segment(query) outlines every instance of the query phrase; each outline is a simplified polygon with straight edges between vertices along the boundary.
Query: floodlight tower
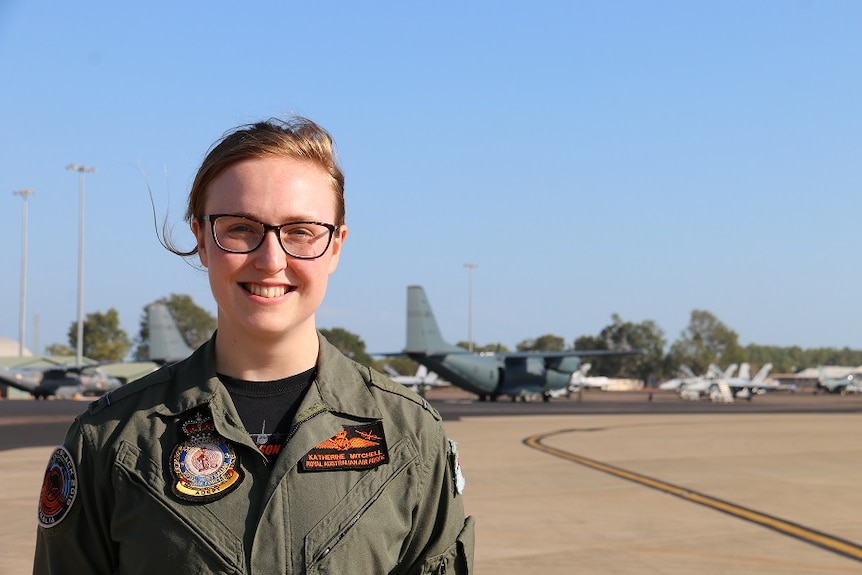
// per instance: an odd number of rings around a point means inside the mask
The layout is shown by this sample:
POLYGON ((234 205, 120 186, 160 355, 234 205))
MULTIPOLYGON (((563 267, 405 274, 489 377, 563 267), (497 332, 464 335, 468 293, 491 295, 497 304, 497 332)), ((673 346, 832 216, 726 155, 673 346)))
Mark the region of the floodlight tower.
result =
POLYGON ((478 264, 472 263, 467 263, 463 265, 468 269, 469 274, 468 313, 468 348, 471 353, 473 350, 473 272, 478 266, 478 264))
POLYGON ((84 261, 84 208, 85 186, 85 173, 93 173, 97 170, 94 167, 77 164, 71 164, 66 167, 66 170, 79 172, 79 237, 78 270, 78 293, 76 359, 77 365, 81 366, 83 362, 83 305, 84 261))
POLYGON ((28 196, 35 195, 35 191, 30 189, 21 189, 13 192, 13 195, 21 196, 23 200, 22 215, 22 245, 21 268, 21 283, 20 304, 19 327, 19 357, 24 355, 26 312, 27 272, 27 244, 28 196))

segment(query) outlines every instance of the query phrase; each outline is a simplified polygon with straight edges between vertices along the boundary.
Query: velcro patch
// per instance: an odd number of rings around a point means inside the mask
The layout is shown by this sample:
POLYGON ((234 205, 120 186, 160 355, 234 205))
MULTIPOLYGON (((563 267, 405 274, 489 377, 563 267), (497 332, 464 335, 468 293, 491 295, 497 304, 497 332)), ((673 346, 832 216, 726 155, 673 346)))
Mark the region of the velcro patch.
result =
POLYGON ((76 497, 78 486, 76 466, 71 454, 65 447, 61 446, 56 448, 50 457, 44 477, 40 497, 38 511, 39 524, 45 528, 53 527, 60 523, 68 513, 76 497))
POLYGON ((358 470, 374 468, 387 463, 389 458, 382 421, 359 426, 344 426, 343 431, 312 448, 300 461, 302 470, 311 472, 318 471, 358 470))

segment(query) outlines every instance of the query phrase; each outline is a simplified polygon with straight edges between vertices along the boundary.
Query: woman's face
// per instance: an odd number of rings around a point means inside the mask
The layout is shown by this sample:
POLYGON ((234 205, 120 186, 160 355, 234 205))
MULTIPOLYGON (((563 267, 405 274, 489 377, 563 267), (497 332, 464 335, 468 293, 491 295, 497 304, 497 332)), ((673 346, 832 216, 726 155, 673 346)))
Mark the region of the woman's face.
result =
MULTIPOLYGON (((267 230, 260 246, 248 254, 228 253, 214 243, 211 221, 192 221, 192 228, 196 236, 200 260, 208 270, 210 285, 218 307, 219 339, 226 338, 232 343, 278 339, 286 336, 312 334, 316 328, 314 315, 325 295, 329 275, 336 270, 347 229, 344 225, 337 229, 325 254, 317 259, 303 260, 292 257, 283 251, 276 233, 267 230)), ((324 170, 314 164, 293 159, 272 157, 242 161, 227 168, 206 189, 205 215, 220 214, 242 215, 266 224, 275 225, 299 221, 312 221, 333 224, 336 212, 335 194, 330 177, 324 170)))

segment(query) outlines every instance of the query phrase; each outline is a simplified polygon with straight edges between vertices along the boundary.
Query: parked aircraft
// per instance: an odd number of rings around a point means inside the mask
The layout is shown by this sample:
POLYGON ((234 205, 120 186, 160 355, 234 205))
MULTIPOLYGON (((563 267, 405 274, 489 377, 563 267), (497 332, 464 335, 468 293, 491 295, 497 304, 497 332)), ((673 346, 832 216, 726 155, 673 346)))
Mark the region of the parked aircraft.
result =
POLYGON ((696 382, 700 378, 686 365, 680 365, 678 369, 678 377, 663 382, 659 385, 659 389, 670 391, 678 391, 681 386, 696 382))
POLYGON ((122 381, 102 371, 97 364, 80 366, 41 368, 17 370, 5 367, 0 373, 0 382, 14 388, 28 392, 37 399, 55 396, 67 398, 77 395, 100 395, 122 385, 122 381))
POLYGON ((404 354, 453 384, 477 395, 480 400, 495 400, 502 395, 507 395, 513 400, 540 397, 546 401, 569 386, 573 373, 577 370, 582 356, 641 354, 640 350, 628 351, 595 351, 487 353, 474 353, 447 342, 443 339, 424 290, 421 286, 409 286, 407 293, 407 343, 404 354))
POLYGON ((383 369, 390 378, 394 381, 410 388, 418 393, 423 394, 429 387, 435 387, 448 386, 448 383, 444 383, 440 381, 436 373, 428 371, 427 367, 420 364, 417 369, 415 375, 402 375, 389 365, 385 364, 383 369))
POLYGON ((838 378, 828 377, 824 374, 822 366, 818 369, 819 375, 816 390, 828 393, 837 393, 843 395, 854 393, 862 393, 862 374, 852 372, 838 378))
POLYGON ((160 302, 155 302, 148 307, 149 353, 149 359, 158 363, 172 363, 184 359, 194 352, 184 340, 176 323, 166 305, 160 302))
MULTIPOLYGON (((78 366, 56 366, 48 368, 31 368, 19 369, 3 368, 0 372, 0 383, 28 392, 37 399, 52 396, 60 398, 69 398, 77 396, 99 396, 124 384, 126 379, 108 373, 120 365, 126 366, 128 362, 105 362, 78 366)), ((140 371, 154 370, 161 364, 185 358, 193 352, 185 343, 165 304, 157 303, 148 307, 149 351, 151 366, 143 365, 140 371)))
POLYGON ((676 391, 684 396, 689 395, 693 392, 697 392, 699 399, 699 394, 704 393, 708 390, 710 384, 716 380, 732 377, 738 367, 737 364, 732 364, 725 370, 714 364, 710 364, 707 369, 706 374, 702 376, 697 376, 688 366, 684 365, 679 366, 678 371, 678 377, 667 381, 660 384, 659 388, 665 390, 676 391))
POLYGON ((588 390, 599 390, 606 391, 611 388, 612 380, 606 376, 588 376, 587 374, 591 367, 591 363, 584 363, 572 376, 570 383, 570 387, 572 391, 577 391, 581 388, 588 390))
POLYGON ((678 393, 683 400, 697 401, 706 396, 711 402, 720 403, 732 403, 734 399, 733 393, 727 384, 727 380, 733 376, 738 366, 737 364, 731 364, 727 369, 723 370, 715 364, 709 364, 706 375, 693 380, 681 383, 677 389, 678 393))
POLYGON ((582 363, 575 372, 571 374, 569 385, 564 388, 548 391, 545 395, 550 398, 569 397, 573 393, 580 393, 585 389, 605 389, 608 382, 608 378, 604 376, 597 376, 589 377, 586 375, 589 371, 591 367, 591 363, 582 363))
POLYGON ((772 367, 771 363, 764 364, 754 377, 750 377, 750 367, 748 363, 744 363, 739 366, 732 364, 726 369, 722 370, 714 364, 710 365, 705 376, 699 377, 685 377, 675 380, 671 380, 660 385, 660 389, 676 389, 682 399, 697 401, 706 396, 711 402, 730 403, 737 397, 751 400, 753 396, 776 390, 787 389, 780 385, 767 380, 768 374, 772 367), (734 377, 737 367, 739 367, 739 375, 734 377))

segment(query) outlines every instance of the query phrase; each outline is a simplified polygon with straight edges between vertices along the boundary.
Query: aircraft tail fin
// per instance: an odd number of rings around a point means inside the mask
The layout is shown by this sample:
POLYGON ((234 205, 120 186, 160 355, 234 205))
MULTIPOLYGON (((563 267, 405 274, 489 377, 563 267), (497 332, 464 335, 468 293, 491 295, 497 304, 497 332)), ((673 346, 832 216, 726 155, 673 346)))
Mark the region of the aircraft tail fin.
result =
POLYGON ((707 371, 706 378, 711 379, 719 379, 724 377, 724 371, 718 366, 714 364, 709 364, 707 371))
POLYGON ((757 373, 752 379, 752 383, 760 384, 764 382, 773 366, 771 363, 765 363, 757 373))
POLYGON ((442 353, 467 353, 464 349, 444 341, 440 333, 439 328, 424 290, 421 286, 408 286, 407 309, 407 343, 405 352, 432 355, 442 353))
POLYGON ((681 374, 683 378, 692 378, 692 379, 696 377, 695 373, 691 369, 691 368, 686 365, 680 365, 678 369, 681 374))
POLYGON ((191 355, 193 351, 184 340, 177 326, 166 305, 159 301, 150 305, 148 309, 149 349, 149 360, 163 363, 169 363, 181 360, 191 355))

